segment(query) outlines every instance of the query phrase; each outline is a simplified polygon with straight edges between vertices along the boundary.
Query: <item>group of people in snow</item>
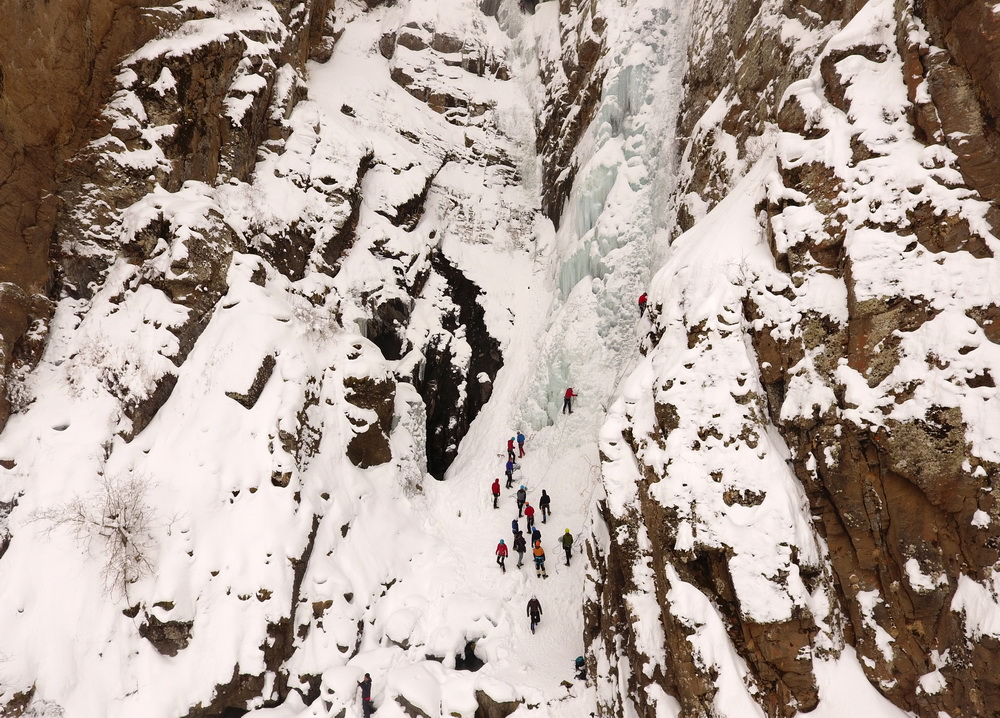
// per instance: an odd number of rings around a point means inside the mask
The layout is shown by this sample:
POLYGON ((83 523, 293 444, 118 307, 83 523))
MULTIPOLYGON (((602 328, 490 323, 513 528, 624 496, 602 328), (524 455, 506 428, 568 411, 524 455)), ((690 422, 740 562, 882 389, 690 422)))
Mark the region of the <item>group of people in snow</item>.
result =
MULTIPOLYGON (((526 529, 531 535, 532 556, 538 577, 548 578, 545 566, 545 552, 541 545, 541 533, 534 521, 536 510, 527 500, 527 489, 521 484, 515 493, 519 516, 510 522, 513 536, 512 547, 518 557, 517 568, 521 568, 528 544, 518 522, 522 518, 526 518, 526 529)), ((520 430, 507 441, 507 459, 505 467, 506 489, 512 489, 514 471, 518 469, 517 459, 525 456, 525 436, 520 430)), ((362 692, 362 709, 364 718, 370 718, 374 710, 371 698, 371 675, 365 672, 364 678, 358 685, 362 692)), ((532 634, 540 622, 543 611, 538 598, 533 594, 527 604, 526 611, 532 634)), ((570 566, 574 539, 568 527, 559 539, 565 553, 565 566, 570 566)), ((538 501, 542 524, 546 523, 550 515, 551 498, 543 488, 538 501)), ((501 538, 496 549, 496 560, 504 574, 506 570, 505 563, 509 553, 505 540, 501 538)), ((562 413, 573 413, 572 400, 578 396, 571 386, 565 390, 562 413)), ((586 680, 585 658, 579 655, 574 662, 577 680, 586 680)), ((501 492, 500 479, 496 478, 492 483, 491 488, 494 509, 498 509, 501 492)), ((645 291, 637 299, 640 319, 644 314, 648 299, 645 291)), ((530 5, 530 12, 534 12, 535 0, 520 0, 522 12, 530 5)))
MULTIPOLYGON (((541 533, 535 522, 536 512, 540 515, 542 524, 546 523, 551 514, 551 498, 546 490, 542 490, 538 502, 538 511, 527 499, 527 490, 523 484, 514 492, 519 515, 511 521, 511 529, 513 538, 511 547, 518 556, 517 569, 523 566, 524 554, 528 551, 529 543, 520 527, 520 519, 524 518, 526 523, 526 532, 530 534, 530 546, 537 577, 548 578, 545 565, 546 555, 541 543, 541 533)), ((524 456, 524 436, 520 431, 508 441, 508 456, 506 465, 507 489, 512 488, 513 471, 517 469, 516 459, 524 456), (518 455, 514 454, 515 441, 518 449, 518 455)), ((496 561, 504 574, 506 571, 506 560, 511 553, 505 539, 500 539, 495 551, 496 561)), ((559 540, 563 547, 566 557, 566 566, 570 565, 573 541, 573 537, 568 527, 559 540)), ((494 509, 498 509, 501 490, 499 477, 490 485, 494 509)), ((569 401, 572 389, 568 389, 567 401, 569 401)))

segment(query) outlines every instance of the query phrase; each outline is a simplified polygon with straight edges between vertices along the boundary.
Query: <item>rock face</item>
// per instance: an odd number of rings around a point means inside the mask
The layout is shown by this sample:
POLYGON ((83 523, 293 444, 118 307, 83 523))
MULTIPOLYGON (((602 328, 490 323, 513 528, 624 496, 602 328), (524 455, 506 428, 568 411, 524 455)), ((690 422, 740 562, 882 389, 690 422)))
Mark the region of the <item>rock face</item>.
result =
MULTIPOLYGON (((395 561, 410 546, 411 506, 430 476, 443 478, 504 361, 495 321, 484 309, 491 257, 524 253, 537 213, 522 191, 515 153, 525 141, 498 121, 497 103, 512 95, 493 89, 509 80, 508 38, 471 3, 458 14, 325 1, 179 2, 139 12, 129 3, 75 5, 70 1, 19 6, 15 29, 67 27, 63 45, 3 43, 0 109, 2 176, 0 220, 9 251, 0 270, 0 332, 14 409, 25 417, 7 431, 29 428, 53 403, 86 411, 86 419, 39 420, 51 436, 88 430, 73 461, 80 472, 50 495, 88 496, 88 485, 107 463, 146 473, 159 488, 154 564, 187 577, 176 583, 157 572, 124 586, 128 605, 113 612, 122 650, 170 663, 173 707, 150 696, 161 687, 130 688, 128 714, 148 714, 149 701, 172 715, 223 716, 282 703, 292 693, 346 707, 322 677, 332 661, 342 668, 368 642, 407 622, 376 614, 380 599, 400 593, 395 561), (344 54, 387 70, 382 105, 370 101, 370 76, 343 77, 308 95, 307 60, 336 63, 339 42, 357 43, 344 54), (364 511, 399 515, 400 545, 373 545, 351 533, 364 511), (50 95, 36 117, 29 112, 39 74, 52 69, 50 95), (346 80, 359 81, 357 106, 332 100, 346 80), (211 654, 208 669, 184 676, 189 659, 211 654), (197 550, 193 536, 209 524, 220 534, 197 550), (481 201, 489 193, 505 196, 499 209, 481 201), (409 112, 386 120, 385 110, 400 107, 409 112), (336 567, 366 565, 364 576, 336 567)), ((32 573, 27 547, 7 515, 20 510, 21 530, 33 530, 18 502, 33 473, 59 451, 38 450, 34 459, 4 457, 0 509, 0 574, 32 573)), ((81 698, 36 688, 31 668, 0 688, 0 711, 34 711, 81 698)), ((395 647, 423 659, 431 635, 452 637, 450 630, 403 637, 395 647)), ((441 644, 449 662, 484 635, 462 626, 457 649, 441 644)), ((492 608, 478 620, 496 626, 492 608)))
POLYGON ((994 605, 998 539, 992 481, 998 456, 986 438, 996 417, 987 408, 996 372, 995 297, 973 278, 991 274, 998 243, 997 176, 996 97, 995 15, 977 3, 828 3, 788 6, 701 3, 691 47, 678 135, 684 138, 681 183, 673 198, 681 238, 653 290, 652 328, 643 345, 656 377, 648 388, 653 419, 632 402, 613 411, 602 447, 608 498, 600 510, 609 535, 594 535, 587 634, 601 675, 628 675, 600 682, 603 714, 656 715, 658 690, 677 698, 686 715, 735 715, 719 695, 734 667, 707 650, 706 641, 728 641, 744 663, 747 696, 770 716, 790 715, 817 705, 815 666, 852 645, 870 682, 893 703, 920 716, 988 714, 1000 698, 988 665, 997 660, 997 638, 969 607, 979 596, 994 605), (713 272, 732 288, 709 300, 694 282, 716 281, 682 263, 697 263, 694 247, 722 240, 700 229, 711 210, 732 193, 742 194, 744 225, 715 226, 723 236, 754 226, 771 259, 736 255, 713 272), (768 512, 781 518, 755 538, 754 531, 768 512), (767 184, 756 191, 738 183, 748 174, 767 184), (777 493, 800 498, 780 509, 772 500, 777 493), (651 624, 663 639, 649 641, 651 624))
POLYGON ((574 153, 583 134, 595 113, 606 69, 597 63, 606 50, 604 36, 607 20, 598 13, 595 4, 576 4, 566 0, 559 0, 559 22, 561 54, 557 57, 540 57, 540 78, 547 89, 547 103, 540 109, 536 121, 538 128, 536 149, 542 160, 542 210, 558 228, 562 219, 564 207, 579 168, 574 153))
MULTIPOLYGON (((375 547, 353 537, 370 506, 399 511, 399 546, 413 539, 408 508, 428 475, 443 479, 503 364, 500 321, 486 309, 498 282, 473 261, 531 250, 536 209, 512 194, 523 182, 514 125, 490 88, 508 82, 514 65, 492 24, 506 6, 487 0, 473 20, 430 3, 214 2, 143 3, 63 0, 12 7, 0 36, 0 429, 12 410, 26 414, 0 497, 0 568, 31 565, 21 501, 81 489, 107 465, 162 473, 159 565, 186 579, 136 582, 132 625, 114 625, 101 649, 126 664, 137 649, 175 669, 206 641, 220 658, 202 675, 169 674, 187 716, 235 715, 298 694, 343 715, 355 679, 316 659, 348 661, 365 646, 476 670, 476 642, 500 620, 489 606, 460 632, 397 580, 375 547), (359 80, 345 72, 325 96, 308 96, 305 61, 335 62, 340 42, 353 42, 351 60, 380 62, 358 87, 406 102, 353 106, 336 93, 359 80), (72 450, 75 474, 55 480, 47 455, 72 450), (210 527, 235 542, 207 540, 212 556, 194 552, 192 537, 210 527), (244 616, 238 631, 215 637, 220 615, 244 616), (289 529, 273 542, 256 534, 265 520, 289 529), (75 418, 51 425, 52 405, 75 418), (251 563, 262 585, 242 582, 251 563), (51 356, 32 374, 48 338, 51 356)), ((1000 702, 1000 633, 981 608, 999 609, 1000 513, 994 494, 1000 330, 996 264, 1000 223, 1000 13, 975 0, 693 1, 675 10, 690 15, 675 144, 643 134, 660 78, 645 74, 656 39, 613 68, 609 54, 628 40, 615 23, 622 3, 559 1, 552 46, 537 46, 539 211, 558 228, 575 200, 574 228, 591 243, 557 272, 560 291, 646 261, 652 252, 627 254, 618 235, 661 228, 651 217, 595 217, 622 192, 647 193, 670 223, 668 263, 652 283, 642 365, 610 412, 601 440, 603 495, 596 505, 585 600, 588 669, 602 716, 641 716, 790 716, 818 706, 820 667, 854 656, 875 690, 917 716, 989 715, 1000 702), (660 153, 676 175, 662 188, 643 158, 660 153), (621 152, 621 176, 587 152, 621 152)), ((0 710, 19 715, 48 700, 31 671, 46 658, 25 646, 0 691, 0 710)), ((524 703, 514 692, 497 697, 469 685, 478 716, 507 716, 524 703)), ((124 709, 140 715, 150 687, 115 686, 124 709)), ((674 9, 644 7, 640 23, 654 36, 674 9)), ((37 601, 63 607, 62 585, 39 581, 37 601)), ((608 343, 634 341, 628 329, 600 326, 608 343)), ((401 692, 394 701, 417 716, 426 706, 401 692)), ((21 615, 19 598, 2 594, 4 615, 21 615)))
POLYGON ((40 351, 39 340, 52 309, 48 299, 51 292, 50 243, 59 204, 54 192, 65 162, 88 138, 88 125, 108 91, 114 66, 120 59, 153 36, 160 27, 155 12, 142 11, 165 2, 107 2, 20 3, 7 9, 0 35, 0 256, 0 374, 4 378, 0 399, 0 428, 6 423, 10 408, 11 374, 34 365, 40 351))

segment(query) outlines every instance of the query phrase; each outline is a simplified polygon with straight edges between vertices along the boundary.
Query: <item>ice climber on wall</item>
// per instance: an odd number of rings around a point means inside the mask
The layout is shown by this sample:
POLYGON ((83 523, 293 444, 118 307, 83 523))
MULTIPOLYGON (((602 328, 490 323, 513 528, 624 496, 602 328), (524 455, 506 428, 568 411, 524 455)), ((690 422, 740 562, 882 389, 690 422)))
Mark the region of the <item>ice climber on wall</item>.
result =
POLYGON ((639 313, 640 319, 643 315, 646 307, 647 301, 647 295, 644 291, 638 299, 639 313))
POLYGON ((573 390, 570 386, 566 391, 564 397, 563 413, 573 413, 572 408, 572 399, 578 396, 573 390))

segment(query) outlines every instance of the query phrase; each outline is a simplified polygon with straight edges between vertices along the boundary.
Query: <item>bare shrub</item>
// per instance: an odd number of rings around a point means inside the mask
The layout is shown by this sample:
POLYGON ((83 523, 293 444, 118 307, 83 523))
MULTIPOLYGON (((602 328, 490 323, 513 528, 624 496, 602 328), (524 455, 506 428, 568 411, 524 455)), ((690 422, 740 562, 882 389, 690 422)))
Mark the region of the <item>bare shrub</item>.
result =
POLYGON ((61 718, 66 715, 64 709, 57 703, 53 701, 43 700, 34 700, 23 715, 26 718, 61 718))
MULTIPOLYGON (((326 342, 341 331, 340 323, 341 319, 339 303, 332 307, 321 304, 317 304, 305 297, 293 295, 291 302, 292 313, 304 335, 314 342, 320 344, 326 342)), ((316 298, 317 302, 322 300, 316 298)))
POLYGON ((94 394, 101 387, 113 396, 124 401, 133 397, 144 398, 155 388, 162 373, 154 370, 144 349, 136 342, 113 342, 101 332, 82 340, 67 369, 67 379, 71 395, 77 398, 94 394))
POLYGON ((102 562, 101 574, 108 594, 127 597, 127 590, 130 585, 151 572, 156 543, 152 530, 154 512, 147 502, 147 495, 150 484, 146 477, 131 475, 124 477, 102 476, 102 486, 91 494, 75 497, 66 503, 33 514, 33 519, 50 523, 50 528, 67 527, 72 531, 79 544, 102 562))

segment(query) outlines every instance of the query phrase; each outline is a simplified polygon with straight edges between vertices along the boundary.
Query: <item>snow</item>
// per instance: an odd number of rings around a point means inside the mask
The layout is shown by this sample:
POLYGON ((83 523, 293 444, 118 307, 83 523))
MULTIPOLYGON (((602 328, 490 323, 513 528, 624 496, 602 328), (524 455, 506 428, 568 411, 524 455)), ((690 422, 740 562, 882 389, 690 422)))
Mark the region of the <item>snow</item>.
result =
MULTIPOLYGON (((671 559, 653 561, 654 539, 637 519, 646 500, 679 517, 667 547, 679 556, 710 550, 723 553, 743 617, 765 625, 809 613, 820 628, 812 661, 822 700, 811 716, 902 716, 868 682, 839 629, 827 555, 783 441, 768 419, 742 301, 751 295, 763 312, 754 329, 786 339, 806 312, 845 323, 849 297, 844 283, 818 269, 790 279, 776 270, 757 209, 786 196, 775 170, 825 160, 851 189, 843 216, 891 223, 922 201, 953 209, 996 250, 981 201, 952 186, 954 157, 910 136, 900 60, 883 21, 892 3, 870 1, 825 51, 865 39, 889 47, 884 63, 852 55, 836 68, 851 83, 849 115, 826 103, 817 73, 787 89, 826 136, 812 141, 769 129, 746 157, 722 141, 733 185, 721 203, 685 199, 698 224, 670 244, 666 198, 679 186, 675 137, 692 7, 656 0, 606 4, 608 54, 598 111, 574 153, 577 173, 558 232, 540 213, 533 119, 545 96, 538 69, 561 64, 561 18, 553 1, 526 17, 505 0, 497 23, 481 15, 475 2, 412 1, 367 12, 349 1, 336 10, 339 36, 329 63, 309 65, 308 96, 287 118, 285 143, 262 148, 252 180, 151 188, 116 218, 115 248, 148 243, 143 264, 114 261, 92 300, 60 300, 44 358, 25 384, 31 402, 0 434, 0 455, 17 463, 0 471, 0 500, 19 502, 4 524, 15 537, 0 566, 0 685, 37 689, 33 710, 54 706, 69 716, 175 716, 211 698, 234 674, 264 672, 271 625, 291 624, 290 685, 316 675, 321 699, 308 708, 294 689, 282 706, 262 708, 276 693, 273 672, 250 716, 284 718, 357 712, 357 680, 370 671, 379 716, 406 716, 404 702, 431 716, 473 716, 478 690, 498 701, 524 701, 514 717, 575 718, 622 700, 631 674, 668 671, 662 610, 692 632, 686 637, 699 667, 717 677, 714 709, 719 716, 759 716, 758 691, 710 595, 682 579, 671 559), (452 308, 437 274, 409 294, 438 252, 481 287, 487 327, 501 345, 505 363, 443 483, 426 473, 426 406, 406 377, 421 376, 427 337, 450 340, 457 365, 468 366, 472 349, 461 331, 447 337, 440 320, 452 308), (118 596, 103 583, 101 547, 44 518, 46 510, 101 491, 103 477, 147 478, 151 571, 118 596), (599 681, 569 683, 575 657, 584 653, 582 598, 595 599, 583 555, 586 542, 603 550, 615 543, 637 551, 626 600, 643 664, 610 663, 601 646, 590 646, 599 681), (529 565, 500 573, 491 552, 513 517, 512 490, 494 511, 488 486, 502 472, 504 440, 520 429, 528 437, 518 476, 533 504, 544 488, 553 497, 553 518, 541 527, 550 577, 537 578, 529 565), (197 242, 228 259, 227 287, 186 359, 176 334, 192 313, 156 283, 200 279, 190 261, 197 242), (344 447, 378 416, 349 402, 349 381, 396 380, 390 463, 364 470, 349 463, 344 447), (514 81, 497 81, 399 46, 390 66, 377 50, 381 36, 404 28, 429 39, 435 32, 463 38, 462 55, 510 66, 514 81), (460 122, 432 111, 391 80, 391 68, 406 66, 484 111, 460 122), (373 307, 396 298, 411 312, 403 356, 388 359, 364 334, 373 307), (299 224, 316 240, 299 278, 284 277, 263 259, 299 224), (191 645, 166 658, 136 632, 145 617, 191 623, 191 645), (352 214, 351 193, 364 164, 356 243, 328 273, 322 251, 352 214), (150 396, 166 377, 177 384, 151 423, 132 440, 125 408, 150 396), (427 189, 426 211, 408 230, 393 225, 398 208, 427 189), (878 148, 874 158, 852 165, 852 132, 878 148), (239 402, 269 360, 274 368, 251 407, 239 402), (532 595, 544 606, 538 634, 531 635, 523 608, 532 595), (517 183, 482 158, 487 152, 510 158, 517 183), (565 567, 558 537, 567 527, 575 538, 572 565, 565 567), (622 522, 613 536, 595 509, 600 501, 622 522), (648 286, 650 314, 639 321, 634 298, 648 286), (571 414, 560 412, 567 386, 579 394, 571 414), (799 567, 815 569, 824 579, 808 589, 799 567), (680 416, 675 428, 660 426, 664 405, 680 416), (485 665, 477 672, 461 666, 469 650, 485 665)), ((858 223, 847 239, 858 300, 922 294, 938 315, 899 340, 900 363, 878 387, 845 362, 835 372, 847 406, 839 418, 865 426, 923 416, 930 405, 961 406, 975 456, 997 460, 991 388, 955 390, 955 383, 1000 365, 1000 354, 965 310, 990 300, 998 280, 993 262, 908 248, 909 237, 858 223), (920 378, 911 401, 897 403, 889 390, 920 378), (928 374, 925 358, 932 347, 949 368, 928 374)), ((94 143, 123 167, 170 170, 159 144, 174 126, 153 126, 135 92, 139 65, 181 59, 213 42, 244 42, 244 62, 225 102, 234 128, 269 82, 247 58, 264 57, 286 40, 287 28, 271 3, 197 0, 167 10, 195 16, 125 59, 107 114, 117 130, 138 130, 149 148, 131 149, 112 134, 94 143)), ((794 368, 779 415, 786 422, 838 412, 837 394, 817 366, 818 345, 794 368)), ((965 615, 968 637, 1000 636, 996 576, 988 583, 961 577, 950 609, 965 615)), ((778 253, 819 235, 825 215, 805 204, 788 207, 773 224, 778 253)), ((891 662, 894 641, 877 620, 878 591, 861 591, 862 616, 891 662)), ((918 593, 949 584, 911 557, 903 569, 918 593)), ((273 120, 299 80, 289 65, 275 70, 273 120)), ((791 22, 781 28, 800 50, 833 35, 791 22)), ((682 715, 679 703, 654 684, 646 696, 663 718, 682 715)), ((726 116, 730 101, 720 96, 695 129, 706 133, 726 116)), ((162 97, 176 90, 176 76, 165 63, 148 87, 162 97)), ((944 658, 919 681, 926 693, 945 691, 944 658)), ((721 14, 712 14, 697 32, 725 32, 721 14)), ((991 518, 976 510, 971 525, 986 529, 991 518)))
POLYGON ((852 647, 845 647, 839 659, 824 659, 814 661, 814 667, 820 692, 820 702, 818 707, 807 715, 816 718, 841 718, 847 715, 877 716, 881 718, 904 718, 914 715, 897 708, 889 703, 866 678, 861 669, 857 655, 852 647))
POLYGON ((948 581, 947 576, 943 574, 938 574, 935 576, 926 575, 921 569, 920 564, 915 558, 909 558, 904 565, 909 584, 919 593, 932 591, 941 586, 948 586, 948 581))

